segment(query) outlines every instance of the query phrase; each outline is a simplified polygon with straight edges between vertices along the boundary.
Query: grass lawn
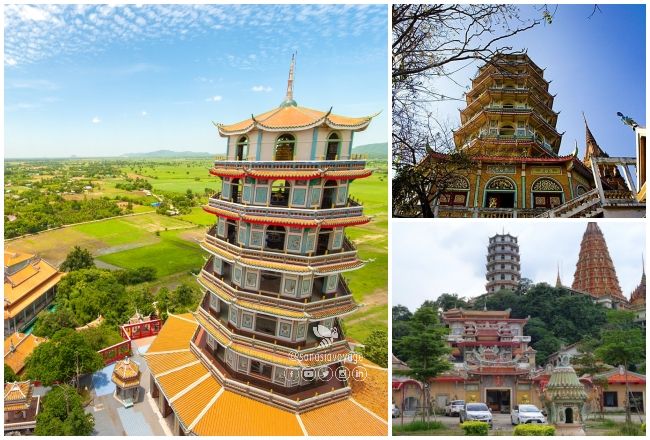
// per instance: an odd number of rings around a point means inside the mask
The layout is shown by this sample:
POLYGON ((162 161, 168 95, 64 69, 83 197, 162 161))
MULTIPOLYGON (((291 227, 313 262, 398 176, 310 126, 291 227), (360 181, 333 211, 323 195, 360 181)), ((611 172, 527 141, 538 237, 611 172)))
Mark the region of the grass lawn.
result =
POLYGON ((200 207, 192 208, 191 213, 177 216, 178 218, 191 223, 202 226, 211 226, 215 224, 216 219, 214 215, 207 213, 200 207))
MULTIPOLYGON (((90 223, 74 226, 72 228, 82 233, 98 239, 111 246, 114 246, 137 242, 151 242, 156 240, 148 231, 141 229, 129 222, 125 219, 114 219, 90 223)), ((145 214, 143 217, 149 215, 145 214)))
POLYGON ((157 276, 162 277, 181 272, 187 272, 191 270, 198 270, 204 262, 204 253, 197 243, 185 240, 181 237, 182 231, 162 231, 160 235, 160 241, 154 244, 100 256, 100 260, 119 267, 132 269, 142 266, 152 266, 156 268, 157 276))
POLYGON ((208 171, 212 166, 213 162, 212 158, 190 160, 174 159, 167 160, 161 159, 154 159, 124 167, 122 171, 126 172, 129 177, 141 177, 147 179, 153 187, 154 192, 159 191, 181 193, 185 193, 188 188, 195 192, 203 195, 205 188, 209 188, 214 192, 219 191, 220 183, 220 179, 210 175, 208 171))

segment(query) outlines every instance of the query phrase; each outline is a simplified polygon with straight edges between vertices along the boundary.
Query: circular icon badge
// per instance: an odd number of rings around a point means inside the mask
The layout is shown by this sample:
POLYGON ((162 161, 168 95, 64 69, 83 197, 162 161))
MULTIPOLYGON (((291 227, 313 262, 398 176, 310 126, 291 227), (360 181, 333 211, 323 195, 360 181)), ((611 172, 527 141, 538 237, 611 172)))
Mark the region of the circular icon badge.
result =
POLYGON ((352 379, 356 381, 363 381, 367 378, 368 374, 367 370, 365 367, 361 366, 357 366, 352 370, 351 375, 352 379))
POLYGON ((347 380, 349 378, 350 372, 348 368, 344 366, 341 366, 337 368, 335 372, 335 376, 338 380, 343 381, 347 380))
POLYGON ((302 379, 309 382, 315 380, 316 376, 316 371, 313 369, 303 369, 301 372, 302 379))

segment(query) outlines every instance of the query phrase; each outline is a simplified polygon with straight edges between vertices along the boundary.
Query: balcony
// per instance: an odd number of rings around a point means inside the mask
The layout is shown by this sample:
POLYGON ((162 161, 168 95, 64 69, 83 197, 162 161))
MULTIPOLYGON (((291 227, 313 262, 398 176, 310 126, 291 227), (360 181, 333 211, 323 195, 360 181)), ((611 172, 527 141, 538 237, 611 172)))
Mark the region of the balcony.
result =
POLYGON ((245 161, 233 160, 218 160, 214 162, 215 167, 226 168, 263 170, 288 170, 299 171, 324 169, 340 171, 361 169, 365 168, 366 160, 325 160, 303 161, 257 161, 249 160, 245 161))
MULTIPOLYGON (((307 339, 304 341, 287 341, 278 337, 273 334, 269 335, 261 332, 245 330, 234 326, 228 319, 227 312, 224 307, 218 312, 210 306, 210 295, 205 295, 200 305, 199 312, 204 314, 207 319, 211 321, 218 327, 222 328, 232 339, 239 340, 244 340, 250 344, 250 339, 254 339, 257 343, 262 342, 270 349, 277 350, 282 347, 286 347, 295 350, 308 350, 318 347, 321 341, 313 333, 311 327, 318 325, 318 322, 313 322, 308 324, 307 339)), ((335 319, 334 326, 339 330, 338 337, 331 342, 333 347, 338 347, 340 342, 344 342, 345 338, 339 320, 335 319)))
POLYGON ((544 208, 533 208, 529 209, 511 208, 484 208, 458 207, 440 206, 436 208, 438 212, 437 216, 443 218, 528 218, 532 218, 538 216, 547 210, 544 208))
POLYGON ((222 209, 242 215, 264 216, 316 220, 361 216, 363 213, 363 207, 358 200, 352 198, 348 198, 343 206, 339 206, 328 208, 316 208, 290 207, 288 196, 277 193, 273 193, 268 206, 251 204, 242 204, 240 196, 235 197, 236 201, 221 199, 221 191, 209 198, 208 205, 213 208, 222 209))
MULTIPOLYGON (((204 329, 199 329, 194 340, 189 347, 214 374, 226 389, 244 389, 246 395, 259 400, 270 400, 281 399, 275 403, 294 409, 301 407, 301 403, 313 398, 318 398, 319 404, 349 396, 350 390, 346 382, 336 379, 333 374, 326 382, 318 379, 308 385, 300 385, 288 387, 273 382, 264 377, 248 373, 236 372, 224 362, 216 357, 214 352, 207 344, 207 334, 204 329), (256 388, 256 390, 249 389, 252 387, 256 388)), ((335 369, 341 364, 334 364, 331 368, 335 369)))
POLYGON ((343 242, 341 249, 335 250, 331 250, 317 246, 315 254, 308 256, 288 253, 284 251, 266 247, 260 250, 242 247, 236 243, 216 236, 216 225, 209 229, 206 235, 206 242, 213 246, 228 252, 233 253, 241 257, 289 264, 302 264, 314 267, 327 264, 350 262, 357 260, 357 249, 353 242, 345 236, 343 242))

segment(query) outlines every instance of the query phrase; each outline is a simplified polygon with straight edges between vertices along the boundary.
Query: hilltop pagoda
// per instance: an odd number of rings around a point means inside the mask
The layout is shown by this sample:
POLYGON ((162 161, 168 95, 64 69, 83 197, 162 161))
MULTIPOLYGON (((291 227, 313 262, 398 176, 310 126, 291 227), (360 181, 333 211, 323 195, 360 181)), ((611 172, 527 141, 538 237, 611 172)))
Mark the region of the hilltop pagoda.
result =
POLYGON ((505 289, 516 290, 519 284, 521 277, 521 272, 519 249, 517 238, 509 234, 497 234, 489 239, 486 269, 487 267, 486 277, 487 281, 486 288, 487 293, 493 293, 505 289))
POLYGON ((597 298, 608 296, 621 301, 627 301, 621 290, 614 265, 610 256, 606 242, 602 232, 596 222, 589 222, 586 229, 581 242, 579 255, 573 282, 572 289, 579 291, 586 292, 597 298))
POLYGON ((355 247, 345 234, 345 227, 369 223, 361 205, 350 198, 349 189, 353 180, 371 175, 364 161, 352 158, 353 133, 366 129, 373 116, 352 118, 298 106, 293 94, 295 62, 292 58, 285 100, 277 108, 233 124, 215 124, 219 134, 227 140, 226 160, 217 160, 209 173, 221 179, 221 191, 211 197, 203 210, 216 216, 216 224, 208 231, 201 246, 210 255, 197 278, 205 294, 195 314, 171 317, 145 355, 151 372, 151 395, 158 400, 163 417, 175 414, 174 433, 205 435, 387 435, 386 414, 378 414, 362 404, 363 396, 355 397, 350 375, 361 365, 350 364, 353 351, 342 330, 340 319, 359 309, 342 274, 363 267, 355 247), (173 337, 180 333, 185 345, 173 337), (180 352, 164 359, 180 346, 180 352))
MULTIPOLYGON (((453 134, 456 148, 465 152, 475 165, 472 169, 458 171, 457 177, 445 188, 437 207, 438 217, 533 217, 558 206, 593 189, 593 177, 591 172, 577 157, 577 148, 571 155, 559 156, 562 135, 555 129, 559 113, 553 110, 554 95, 549 92, 549 82, 544 77, 544 70, 540 68, 525 54, 500 54, 479 69, 477 76, 472 81, 471 90, 466 93, 466 107, 459 112, 461 125, 453 134)), ((432 160, 446 161, 446 154, 432 153, 432 160)))

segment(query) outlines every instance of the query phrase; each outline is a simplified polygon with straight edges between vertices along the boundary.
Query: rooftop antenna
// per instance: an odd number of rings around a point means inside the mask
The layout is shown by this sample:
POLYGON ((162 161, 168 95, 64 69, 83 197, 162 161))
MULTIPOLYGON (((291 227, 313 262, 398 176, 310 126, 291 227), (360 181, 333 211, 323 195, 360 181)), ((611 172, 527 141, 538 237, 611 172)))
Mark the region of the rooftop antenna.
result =
POLYGON ((287 86, 287 90, 285 99, 281 105, 281 107, 294 106, 298 106, 294 98, 293 88, 295 67, 295 63, 296 51, 292 55, 287 86))

